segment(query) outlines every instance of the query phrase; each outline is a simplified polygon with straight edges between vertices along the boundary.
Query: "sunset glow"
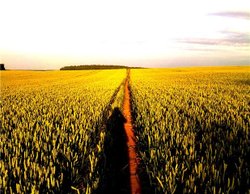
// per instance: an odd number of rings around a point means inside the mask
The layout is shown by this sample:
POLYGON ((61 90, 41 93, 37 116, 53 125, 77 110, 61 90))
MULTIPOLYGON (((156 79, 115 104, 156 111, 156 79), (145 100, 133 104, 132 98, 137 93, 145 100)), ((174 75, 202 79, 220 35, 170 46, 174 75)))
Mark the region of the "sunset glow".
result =
POLYGON ((204 65, 243 65, 250 64, 250 3, 246 0, 212 0, 200 1, 196 0, 182 1, 178 0, 169 2, 165 1, 117 1, 113 0, 103 1, 73 1, 59 0, 51 1, 45 0, 41 1, 21 0, 0 1, 1 10, 0 17, 1 28, 0 33, 0 63, 4 63, 8 69, 58 69, 65 65, 88 64, 113 64, 150 67, 204 65))

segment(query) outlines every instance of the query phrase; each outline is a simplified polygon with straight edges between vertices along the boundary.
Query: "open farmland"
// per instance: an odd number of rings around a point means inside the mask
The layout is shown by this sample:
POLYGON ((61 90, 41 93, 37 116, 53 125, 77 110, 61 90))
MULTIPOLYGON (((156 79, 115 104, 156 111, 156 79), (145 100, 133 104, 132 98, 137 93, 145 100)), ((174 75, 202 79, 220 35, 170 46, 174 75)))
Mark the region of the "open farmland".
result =
POLYGON ((91 193, 97 186, 101 177, 97 165, 103 153, 105 131, 101 131, 103 117, 113 95, 126 76, 126 70, 110 70, 105 71, 52 72, 12 71, 1 72, 1 117, 0 140, 0 193, 34 193, 38 192, 43 193, 74 192, 74 187, 80 186, 82 193, 91 193))
POLYGON ((144 185, 145 191, 151 188, 154 193, 241 193, 249 192, 250 176, 249 162, 250 146, 249 142, 250 116, 250 67, 233 67, 223 68, 215 67, 213 68, 191 68, 157 69, 133 70, 131 76, 132 107, 136 129, 138 150, 141 158, 141 175, 144 185))
POLYGON ((146 69, 116 70, 52 71, 9 71, 1 72, 0 131, 0 193, 123 193, 228 193, 246 193, 250 191, 250 172, 248 159, 250 148, 250 67, 199 67, 193 68, 146 69))

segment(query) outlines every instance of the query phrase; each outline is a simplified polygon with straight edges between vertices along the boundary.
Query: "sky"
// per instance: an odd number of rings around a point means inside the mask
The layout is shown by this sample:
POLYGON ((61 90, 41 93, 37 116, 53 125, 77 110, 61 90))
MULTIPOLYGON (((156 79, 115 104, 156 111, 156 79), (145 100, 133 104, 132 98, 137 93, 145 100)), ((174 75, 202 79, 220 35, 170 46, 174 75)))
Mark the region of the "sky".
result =
POLYGON ((250 65, 250 0, 176 0, 172 1, 162 0, 56 0, 0 0, 0 63, 4 63, 7 69, 56 69, 68 65, 101 64, 112 64, 133 66, 156 67, 191 66, 230 65, 250 65))

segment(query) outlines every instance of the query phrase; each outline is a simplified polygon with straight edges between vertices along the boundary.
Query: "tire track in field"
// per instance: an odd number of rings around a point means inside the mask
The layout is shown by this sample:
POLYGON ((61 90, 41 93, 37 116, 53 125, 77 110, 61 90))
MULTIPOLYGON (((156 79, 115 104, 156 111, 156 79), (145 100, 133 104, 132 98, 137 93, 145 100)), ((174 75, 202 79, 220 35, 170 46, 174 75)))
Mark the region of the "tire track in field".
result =
POLYGON ((118 93, 120 90, 120 89, 124 84, 126 80, 126 78, 125 78, 116 89, 111 97, 110 101, 109 101, 107 106, 106 106, 104 110, 101 118, 102 118, 101 124, 102 128, 101 126, 102 129, 104 125, 105 127, 105 123, 106 123, 108 118, 109 118, 110 113, 112 110, 112 105, 115 101, 118 93))
POLYGON ((133 131, 130 98, 129 82, 130 76, 130 71, 128 68, 126 78, 122 82, 117 88, 114 93, 104 111, 102 117, 102 130, 106 130, 106 134, 104 146, 104 155, 103 162, 98 169, 103 169, 103 175, 100 181, 99 187, 95 193, 98 194, 106 193, 113 194, 140 194, 141 190, 139 176, 137 170, 139 164, 139 160, 137 160, 136 145, 135 136, 133 131), (117 96, 120 91, 123 92, 123 98, 121 102, 121 106, 113 108, 112 107, 117 98, 117 96))
POLYGON ((130 188, 131 194, 140 194, 141 192, 141 187, 138 172, 139 161, 137 156, 136 149, 136 143, 132 122, 132 116, 131 111, 130 96, 129 83, 130 75, 130 71, 128 68, 127 73, 127 77, 125 81, 124 94, 123 110, 123 114, 126 120, 125 124, 124 122, 124 127, 127 138, 127 142, 128 157, 128 161, 130 177, 130 188))
MULTIPOLYGON (((96 130, 93 130, 91 134, 89 134, 93 139, 93 145, 92 149, 95 149, 95 154, 97 155, 98 150, 97 146, 98 142, 100 139, 100 137, 101 132, 107 130, 108 125, 110 118, 112 115, 112 106, 114 103, 121 88, 124 84, 126 80, 126 76, 121 82, 117 88, 116 88, 111 97, 100 116, 100 120, 98 121, 96 126, 96 130), (98 137, 99 137, 99 138, 95 138, 98 137)), ((93 173, 93 177, 98 177, 99 175, 99 171, 105 171, 106 165, 106 158, 102 155, 98 155, 101 157, 102 157, 98 163, 94 172, 93 173)), ((104 180, 101 180, 101 184, 100 183, 94 191, 94 194, 111 193, 110 190, 109 185, 107 189, 106 186, 101 185, 104 184, 107 184, 107 182, 103 183, 102 181, 104 180), (104 190, 103 188, 104 186, 104 190)), ((76 193, 85 191, 83 190, 85 189, 82 181, 80 181, 76 187, 76 193)), ((86 169, 82 169, 83 171, 86 169)), ((103 148, 106 149, 108 149, 107 148, 103 148)), ((109 145, 108 147, 109 150, 109 145)), ((101 179, 103 178, 102 176, 101 179)))
POLYGON ((99 163, 97 169, 101 174, 100 180, 97 188, 93 194, 101 194, 105 193, 114 194, 130 194, 129 176, 128 161, 126 141, 126 136, 124 127, 124 123, 126 120, 122 112, 123 101, 124 91, 124 87, 127 77, 127 75, 120 84, 115 90, 104 110, 101 116, 101 119, 99 123, 99 128, 97 136, 99 137, 101 131, 105 131, 105 137, 102 158, 99 163), (119 101, 117 107, 113 107, 117 100, 119 101), (118 96, 121 91, 121 99, 119 100, 118 96))

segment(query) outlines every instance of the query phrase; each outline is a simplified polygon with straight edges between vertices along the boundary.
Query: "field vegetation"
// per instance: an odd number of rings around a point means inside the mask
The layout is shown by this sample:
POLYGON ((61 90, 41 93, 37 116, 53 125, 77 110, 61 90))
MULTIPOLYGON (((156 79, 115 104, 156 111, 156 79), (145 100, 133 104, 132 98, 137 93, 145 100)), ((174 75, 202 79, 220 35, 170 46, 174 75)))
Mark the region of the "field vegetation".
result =
POLYGON ((242 193, 249 192, 250 175, 249 162, 250 149, 249 145, 250 109, 250 71, 249 67, 236 67, 222 68, 214 67, 212 68, 184 68, 144 70, 132 70, 131 79, 132 106, 134 117, 134 123, 136 127, 137 143, 139 154, 141 158, 141 178, 144 183, 143 187, 145 191, 151 189, 153 193, 242 193))
POLYGON ((118 89, 126 75, 126 70, 99 71, 61 72, 54 71, 45 72, 19 71, 8 71, 1 74, 1 96, 0 159, 0 193, 62 193, 73 192, 91 193, 97 188, 103 171, 98 166, 103 158, 103 150, 106 131, 102 130, 103 120, 107 113, 109 105, 115 91, 118 89))
MULTIPOLYGON (((111 193, 122 189, 124 193, 129 193, 129 180, 125 181, 120 175, 128 172, 128 160, 124 127, 125 120, 123 110, 126 69, 114 70, 56 71, 0 71, 1 80, 0 117, 0 193, 111 193)), ((151 69, 131 69, 129 83, 132 117, 136 141, 137 161, 140 161, 138 171, 143 193, 246 193, 250 191, 250 171, 249 167, 250 143, 250 67, 218 67, 151 69)))

